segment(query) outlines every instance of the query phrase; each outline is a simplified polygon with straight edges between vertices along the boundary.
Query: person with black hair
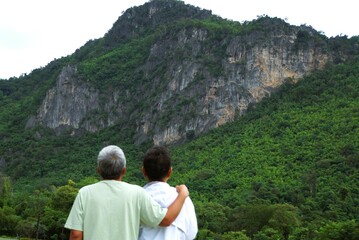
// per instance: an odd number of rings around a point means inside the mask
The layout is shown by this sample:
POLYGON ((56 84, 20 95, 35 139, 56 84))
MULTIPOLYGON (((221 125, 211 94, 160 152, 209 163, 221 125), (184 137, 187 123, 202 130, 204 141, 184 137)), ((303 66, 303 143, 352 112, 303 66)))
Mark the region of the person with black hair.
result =
MULTIPOLYGON (((170 186, 167 182, 171 176, 172 172, 171 159, 167 148, 160 146, 154 146, 146 152, 143 158, 143 163, 142 172, 149 182, 143 187, 152 197, 156 201, 164 208, 170 205, 176 198, 178 194, 175 188, 170 186)), ((197 220, 194 206, 190 198, 187 197, 180 213, 173 223, 167 227, 156 227, 146 226, 146 224, 142 224, 140 228, 139 240, 192 240, 196 237, 198 230, 197 220)))

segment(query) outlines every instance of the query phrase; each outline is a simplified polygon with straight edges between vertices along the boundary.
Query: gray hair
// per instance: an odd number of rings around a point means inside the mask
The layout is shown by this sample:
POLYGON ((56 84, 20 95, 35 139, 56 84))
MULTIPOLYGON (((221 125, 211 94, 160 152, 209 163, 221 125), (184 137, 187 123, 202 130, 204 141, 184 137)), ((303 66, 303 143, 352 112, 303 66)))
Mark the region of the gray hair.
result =
POLYGON ((100 175, 101 175, 103 179, 118 179, 121 175, 122 171, 126 166, 126 159, 124 153, 120 147, 114 145, 110 145, 106 147, 105 147, 100 151, 97 159, 98 171, 100 175))

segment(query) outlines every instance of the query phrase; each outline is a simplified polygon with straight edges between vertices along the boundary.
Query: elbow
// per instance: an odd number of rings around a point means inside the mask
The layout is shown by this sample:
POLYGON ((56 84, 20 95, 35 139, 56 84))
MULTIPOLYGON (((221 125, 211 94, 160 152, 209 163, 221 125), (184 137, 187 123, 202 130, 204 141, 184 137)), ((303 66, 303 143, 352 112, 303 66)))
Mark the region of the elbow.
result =
POLYGON ((167 227, 171 225, 174 220, 170 219, 166 217, 160 222, 159 226, 163 227, 167 227))
POLYGON ((70 234, 70 238, 68 239, 73 240, 82 240, 83 236, 83 232, 81 231, 75 230, 71 230, 70 234))

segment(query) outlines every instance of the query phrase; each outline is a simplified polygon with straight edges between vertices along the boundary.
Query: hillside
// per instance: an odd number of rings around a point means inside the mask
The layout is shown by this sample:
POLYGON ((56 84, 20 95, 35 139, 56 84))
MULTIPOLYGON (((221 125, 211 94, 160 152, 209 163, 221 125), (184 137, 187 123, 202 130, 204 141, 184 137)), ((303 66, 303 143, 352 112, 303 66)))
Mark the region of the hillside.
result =
POLYGON ((212 15, 208 12, 179 1, 168 0, 164 1, 156 0, 128 10, 123 14, 103 38, 90 41, 72 55, 52 62, 44 68, 35 70, 29 75, 9 81, 1 81, 6 109, 18 110, 18 117, 25 129, 47 128, 57 135, 79 135, 90 132, 94 133, 116 125, 134 132, 131 138, 137 144, 169 144, 182 143, 234 119, 239 115, 244 115, 250 105, 260 102, 264 97, 269 96, 287 81, 294 81, 317 69, 323 69, 327 63, 339 63, 350 59, 358 53, 358 38, 347 39, 346 36, 329 39, 307 26, 293 26, 280 19, 263 16, 254 21, 242 23, 228 21, 212 15))
MULTIPOLYGON (((306 77, 297 84, 283 86, 277 94, 263 101, 243 118, 212 131, 211 133, 182 146, 172 149, 180 179, 188 183, 195 195, 202 202, 217 202, 222 208, 231 207, 230 215, 234 214, 234 225, 252 232, 260 229, 258 219, 253 219, 252 226, 239 217, 243 214, 243 205, 290 204, 298 208, 298 218, 304 226, 308 228, 306 234, 310 234, 310 229, 319 229, 318 222, 358 219, 359 210, 358 206, 358 181, 359 113, 358 89, 359 85, 358 60, 354 63, 333 67, 306 77)), ((204 217, 207 211, 215 211, 210 207, 199 203, 204 209, 204 217)))
POLYGON ((129 161, 126 181, 142 185, 144 181, 140 170, 142 154, 153 144, 163 144, 169 147, 173 156, 174 172, 170 184, 187 183, 196 207, 200 229, 198 239, 341 239, 354 239, 358 236, 359 196, 358 182, 359 142, 358 133, 359 111, 359 37, 339 37, 329 39, 307 26, 292 26, 280 19, 263 16, 254 21, 241 23, 224 20, 207 11, 173 0, 153 0, 141 6, 129 9, 123 14, 103 38, 90 41, 72 55, 56 60, 26 76, 0 81, 0 227, 0 234, 33 236, 40 231, 43 238, 64 239, 66 234, 62 227, 78 187, 96 181, 95 159, 98 152, 104 145, 115 144, 123 148, 129 161))
MULTIPOLYGON (((266 236, 270 239, 275 236, 279 239, 356 239, 358 235, 357 229, 359 189, 358 153, 359 143, 358 133, 359 107, 358 95, 359 83, 359 59, 352 62, 330 67, 307 76, 297 83, 286 83, 274 94, 255 106, 245 115, 187 143, 170 147, 175 172, 169 184, 187 183, 197 211, 200 230, 199 239, 262 239, 258 236, 266 236)), ((117 144, 124 149, 129 160, 126 181, 143 185, 144 181, 140 171, 140 160, 145 148, 123 140, 125 135, 113 134, 114 131, 121 133, 121 129, 113 128, 98 134, 91 134, 75 138, 55 137, 46 139, 46 143, 37 141, 31 145, 35 154, 48 156, 51 160, 28 158, 27 163, 31 159, 31 164, 22 167, 28 172, 27 177, 21 177, 14 184, 17 193, 12 197, 6 194, 10 184, 9 179, 3 177, 2 211, 5 221, 15 222, 22 218, 32 222, 32 214, 41 213, 42 224, 49 227, 43 234, 47 236, 63 233, 61 229, 78 188, 86 184, 98 181, 94 170, 96 155, 101 146, 108 144, 117 144), (32 188, 36 184, 38 189, 32 196, 25 193, 25 188, 32 188), (15 209, 11 211, 11 206, 18 206, 22 202, 27 204, 15 209), (66 179, 75 180, 76 184, 70 180, 67 185, 63 185, 66 179), (31 205, 31 201, 46 205, 31 205), (22 214, 16 217, 16 211, 22 214)), ((25 227, 19 223, 20 229, 25 227)))

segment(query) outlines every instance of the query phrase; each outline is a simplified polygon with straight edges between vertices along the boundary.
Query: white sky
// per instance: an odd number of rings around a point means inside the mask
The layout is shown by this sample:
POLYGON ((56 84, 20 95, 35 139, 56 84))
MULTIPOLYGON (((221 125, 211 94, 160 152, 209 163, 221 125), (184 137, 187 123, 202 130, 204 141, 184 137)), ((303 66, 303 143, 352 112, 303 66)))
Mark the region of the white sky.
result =
MULTIPOLYGON (((33 70, 45 66, 54 59, 69 55, 82 46, 89 40, 101 38, 111 28, 113 24, 124 11, 131 7, 144 4, 148 0, 30 0, 0 0, 0 79, 7 79, 11 77, 17 77, 25 73, 29 73, 33 70)), ((241 22, 252 20, 263 14, 273 17, 278 17, 293 25, 299 25, 304 24, 312 26, 315 30, 323 32, 327 37, 333 37, 339 35, 346 35, 350 37, 359 35, 359 15, 356 0, 344 0, 338 1, 330 0, 232 0, 184 0, 184 2, 204 9, 212 10, 212 13, 224 18, 241 22)))

